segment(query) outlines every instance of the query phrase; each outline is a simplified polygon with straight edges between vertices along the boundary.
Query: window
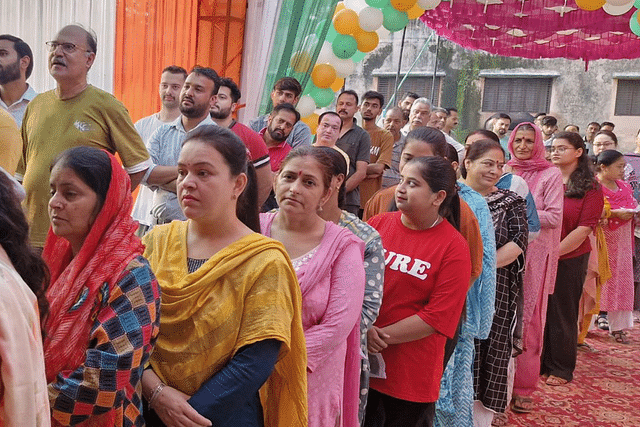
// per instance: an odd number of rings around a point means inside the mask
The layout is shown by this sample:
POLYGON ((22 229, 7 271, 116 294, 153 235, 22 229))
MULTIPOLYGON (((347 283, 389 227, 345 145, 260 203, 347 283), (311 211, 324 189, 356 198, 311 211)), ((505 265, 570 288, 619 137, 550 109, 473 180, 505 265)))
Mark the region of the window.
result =
POLYGON ((614 115, 619 116, 640 116, 640 80, 635 79, 633 80, 627 80, 619 79, 618 81, 614 115))
MULTIPOLYGON (((432 87, 432 77, 408 77, 401 86, 398 91, 398 97, 401 97, 405 92, 410 91, 416 93, 422 97, 430 98, 432 87)), ((385 98, 385 103, 388 103, 394 93, 395 87, 395 76, 378 76, 377 91, 383 94, 385 98)), ((434 95, 437 101, 439 97, 440 87, 440 77, 436 77, 436 83, 434 95)), ((399 82, 402 81, 403 75, 400 75, 399 82)), ((393 101, 393 105, 397 104, 398 100, 393 101)))
POLYGON ((536 77, 532 78, 528 77, 506 78, 485 78, 484 83, 484 89, 482 107, 482 111, 487 112, 545 112, 549 111, 552 85, 552 78, 543 77, 541 78, 536 77))

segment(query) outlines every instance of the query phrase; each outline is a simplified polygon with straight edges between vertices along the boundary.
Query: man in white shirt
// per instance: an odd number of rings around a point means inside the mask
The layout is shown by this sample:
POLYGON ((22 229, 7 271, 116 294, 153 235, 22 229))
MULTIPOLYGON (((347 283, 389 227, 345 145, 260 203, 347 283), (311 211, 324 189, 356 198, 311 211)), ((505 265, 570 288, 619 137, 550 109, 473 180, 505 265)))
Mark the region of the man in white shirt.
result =
POLYGON ((19 38, 8 34, 0 35, 0 107, 7 111, 12 115, 18 127, 21 127, 22 121, 27 105, 37 94, 35 91, 26 81, 30 76, 33 69, 33 55, 29 45, 19 38))
MULTIPOLYGON (((155 131, 164 124, 168 124, 174 121, 180 116, 179 103, 179 97, 182 87, 187 76, 187 72, 184 68, 173 65, 165 68, 161 75, 161 80, 159 86, 159 93, 162 105, 160 111, 137 121, 135 127, 148 149, 148 142, 155 131)), ((154 218, 151 212, 153 201, 154 192, 146 186, 141 186, 132 212, 132 217, 140 223, 138 233, 141 238, 154 224, 154 218)))

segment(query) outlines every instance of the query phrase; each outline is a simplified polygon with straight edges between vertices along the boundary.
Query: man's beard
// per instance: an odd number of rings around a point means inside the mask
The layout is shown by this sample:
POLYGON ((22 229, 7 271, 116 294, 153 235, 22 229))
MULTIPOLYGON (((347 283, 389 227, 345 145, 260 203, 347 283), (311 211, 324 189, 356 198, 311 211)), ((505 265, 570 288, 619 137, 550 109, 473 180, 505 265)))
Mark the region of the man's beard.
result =
POLYGON ((271 138, 276 141, 281 142, 286 140, 288 136, 289 135, 284 135, 284 132, 279 130, 273 130, 269 128, 267 129, 271 138), (280 133, 280 135, 275 133, 278 132, 280 133))
POLYGON ((202 116, 208 109, 208 105, 200 105, 194 104, 189 107, 184 107, 181 102, 179 108, 180 112, 187 118, 197 118, 202 116))
POLYGON ((216 111, 211 109, 210 113, 211 117, 215 119, 223 120, 227 118, 228 118, 231 113, 230 109, 225 110, 221 109, 220 109, 216 111))
POLYGON ((18 60, 14 63, 8 65, 4 67, 0 67, 0 84, 6 84, 20 79, 21 75, 20 74, 19 62, 18 60))

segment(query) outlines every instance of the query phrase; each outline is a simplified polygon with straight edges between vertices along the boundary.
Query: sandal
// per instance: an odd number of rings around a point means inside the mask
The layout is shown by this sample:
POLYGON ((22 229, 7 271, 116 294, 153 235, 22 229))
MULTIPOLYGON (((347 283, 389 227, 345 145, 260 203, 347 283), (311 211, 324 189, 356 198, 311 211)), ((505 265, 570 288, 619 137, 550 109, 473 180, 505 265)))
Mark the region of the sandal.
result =
POLYGON ((611 334, 617 343, 624 344, 628 344, 629 342, 626 332, 625 332, 621 330, 619 331, 615 331, 611 333, 611 334))
POLYGON ((511 403, 511 410, 516 413, 526 414, 532 412, 534 406, 533 399, 527 396, 523 396, 513 395, 511 403))
POLYGON ((491 426, 494 427, 503 427, 508 426, 509 418, 508 420, 508 415, 505 413, 495 413, 493 417, 492 423, 491 426))
POLYGON ((596 324, 599 330, 609 330, 609 324, 608 320, 606 316, 598 316, 596 320, 596 324))
POLYGON ((568 380, 565 379, 554 375, 550 375, 546 380, 545 383, 550 386, 557 386, 564 385, 568 383, 568 380))

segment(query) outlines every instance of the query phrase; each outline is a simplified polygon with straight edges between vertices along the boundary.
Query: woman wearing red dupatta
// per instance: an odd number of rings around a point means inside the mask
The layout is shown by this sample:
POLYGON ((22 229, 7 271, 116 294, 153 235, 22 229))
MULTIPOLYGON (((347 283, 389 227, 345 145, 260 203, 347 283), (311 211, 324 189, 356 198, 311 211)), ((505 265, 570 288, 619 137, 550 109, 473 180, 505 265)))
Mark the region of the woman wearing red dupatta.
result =
POLYGON ((508 163, 514 174, 521 176, 526 182, 534 199, 540 224, 540 231, 537 238, 529 243, 523 282, 524 309, 523 314, 523 328, 524 350, 515 361, 516 369, 515 373, 512 409, 517 412, 528 412, 532 410, 533 402, 530 396, 536 390, 539 380, 540 364, 544 335, 548 297, 554 290, 558 260, 564 196, 561 171, 546 160, 542 134, 539 128, 530 123, 521 123, 513 130, 508 145, 512 158, 508 163))
POLYGON ((52 168, 49 213, 52 223, 44 248, 43 256, 51 272, 51 285, 47 292, 50 307, 45 329, 44 353, 53 425, 120 426, 127 425, 144 426, 140 393, 140 380, 144 366, 149 357, 159 330, 160 295, 157 282, 142 254, 144 247, 135 235, 137 224, 130 217, 132 202, 129 177, 113 156, 97 149, 86 147, 77 147, 63 152, 52 168))

